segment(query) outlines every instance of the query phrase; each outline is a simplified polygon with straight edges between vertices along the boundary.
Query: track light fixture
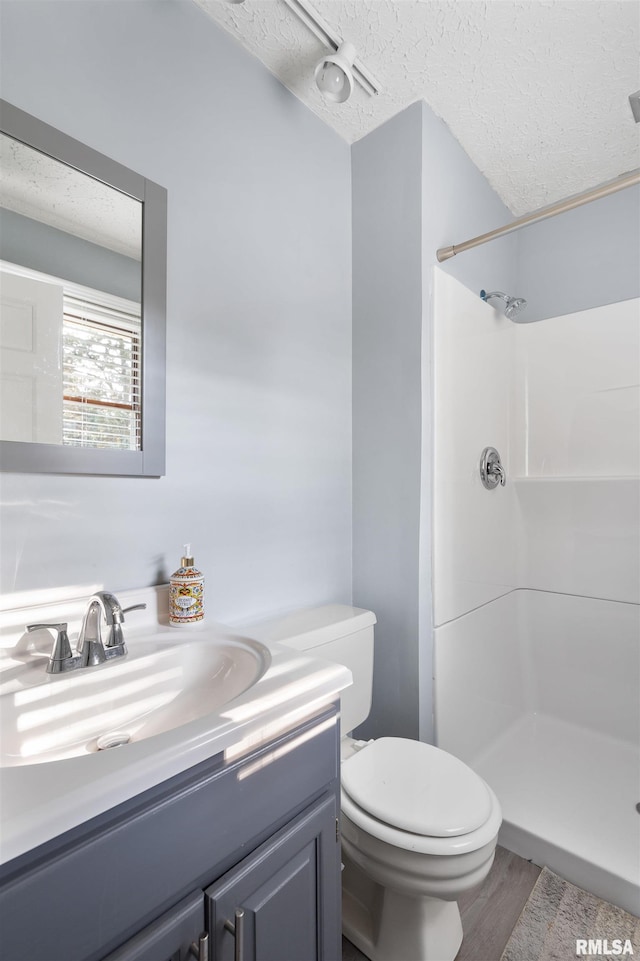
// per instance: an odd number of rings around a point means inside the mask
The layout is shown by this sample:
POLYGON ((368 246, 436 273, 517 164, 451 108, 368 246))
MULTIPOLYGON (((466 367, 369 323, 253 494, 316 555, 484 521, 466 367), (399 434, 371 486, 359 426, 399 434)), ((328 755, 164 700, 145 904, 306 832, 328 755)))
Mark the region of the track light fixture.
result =
POLYGON ((327 100, 337 103, 342 103, 349 99, 353 90, 354 82, 352 69, 356 54, 356 50, 353 44, 344 41, 334 53, 326 54, 319 62, 316 67, 314 76, 319 90, 327 100))
MULTIPOLYGON (((329 49, 315 68, 315 81, 324 98, 333 103, 344 103, 350 98, 356 82, 369 96, 375 96, 380 92, 381 86, 357 56, 357 51, 353 44, 342 40, 312 5, 311 0, 282 0, 286 5, 313 34, 329 49)), ((240 4, 245 0, 225 0, 229 3, 240 4)))
POLYGON ((358 58, 353 44, 344 41, 314 8, 309 0, 283 0, 299 20, 329 49, 315 69, 315 80, 324 97, 333 103, 343 103, 349 98, 356 82, 370 97, 380 93, 381 85, 358 58))

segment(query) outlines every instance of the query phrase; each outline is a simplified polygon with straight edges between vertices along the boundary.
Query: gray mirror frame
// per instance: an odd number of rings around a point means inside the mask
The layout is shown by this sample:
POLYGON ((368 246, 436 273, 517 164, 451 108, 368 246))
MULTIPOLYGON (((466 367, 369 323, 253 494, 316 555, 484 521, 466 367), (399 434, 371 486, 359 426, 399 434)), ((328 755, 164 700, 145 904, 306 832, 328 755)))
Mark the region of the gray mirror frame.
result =
POLYGON ((166 289, 167 237, 167 191, 160 186, 21 110, 8 102, 0 99, 0 131, 142 202, 142 451, 78 448, 39 443, 0 441, 0 470, 16 472, 138 476, 162 476, 165 472, 166 289))

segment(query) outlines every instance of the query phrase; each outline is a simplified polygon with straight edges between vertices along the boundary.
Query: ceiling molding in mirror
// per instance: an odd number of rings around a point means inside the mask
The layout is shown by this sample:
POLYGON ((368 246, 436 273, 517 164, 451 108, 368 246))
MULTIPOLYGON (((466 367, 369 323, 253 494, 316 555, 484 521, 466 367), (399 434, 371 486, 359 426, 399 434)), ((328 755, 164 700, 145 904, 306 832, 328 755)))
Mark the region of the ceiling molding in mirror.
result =
POLYGON ((162 476, 165 472, 166 267, 167 232, 167 194, 164 188, 0 99, 0 160, 3 170, 0 211, 3 222, 0 249, 0 292, 3 312, 0 345, 0 469, 4 471, 139 476, 162 476), (79 343, 76 366, 84 378, 83 371, 100 370, 94 397, 68 386, 79 343), (114 358, 115 371, 128 371, 130 385, 124 385, 101 364, 101 354, 114 358), (34 342, 42 343, 51 342, 51 355, 24 360, 34 342), (96 353, 81 353, 89 329, 96 353), (135 393, 135 403, 121 392, 130 389, 135 393), (80 331, 74 342, 73 323, 80 331))

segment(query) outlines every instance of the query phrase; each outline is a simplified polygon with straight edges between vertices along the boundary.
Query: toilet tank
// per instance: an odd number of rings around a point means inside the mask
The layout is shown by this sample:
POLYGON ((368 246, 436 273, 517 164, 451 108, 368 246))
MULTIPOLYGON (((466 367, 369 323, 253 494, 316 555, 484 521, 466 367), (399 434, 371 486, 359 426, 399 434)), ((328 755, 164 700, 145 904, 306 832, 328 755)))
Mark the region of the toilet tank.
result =
POLYGON ((308 654, 346 666, 353 674, 353 684, 341 692, 341 734, 346 735, 367 718, 371 706, 372 688, 375 615, 370 611, 345 605, 328 605, 320 607, 301 609, 252 625, 251 634, 266 644, 277 642, 308 654))

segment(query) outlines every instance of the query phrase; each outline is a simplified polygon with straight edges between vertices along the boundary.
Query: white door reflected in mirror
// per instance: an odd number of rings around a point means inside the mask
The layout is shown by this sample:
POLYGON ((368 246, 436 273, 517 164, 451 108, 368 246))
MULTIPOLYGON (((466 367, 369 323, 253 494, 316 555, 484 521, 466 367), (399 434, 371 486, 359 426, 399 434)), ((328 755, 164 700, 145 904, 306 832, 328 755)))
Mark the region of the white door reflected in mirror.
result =
POLYGON ((63 291, 61 287, 18 276, 2 271, 0 278, 0 438, 4 440, 62 444, 62 396, 63 392, 62 351, 63 291))

